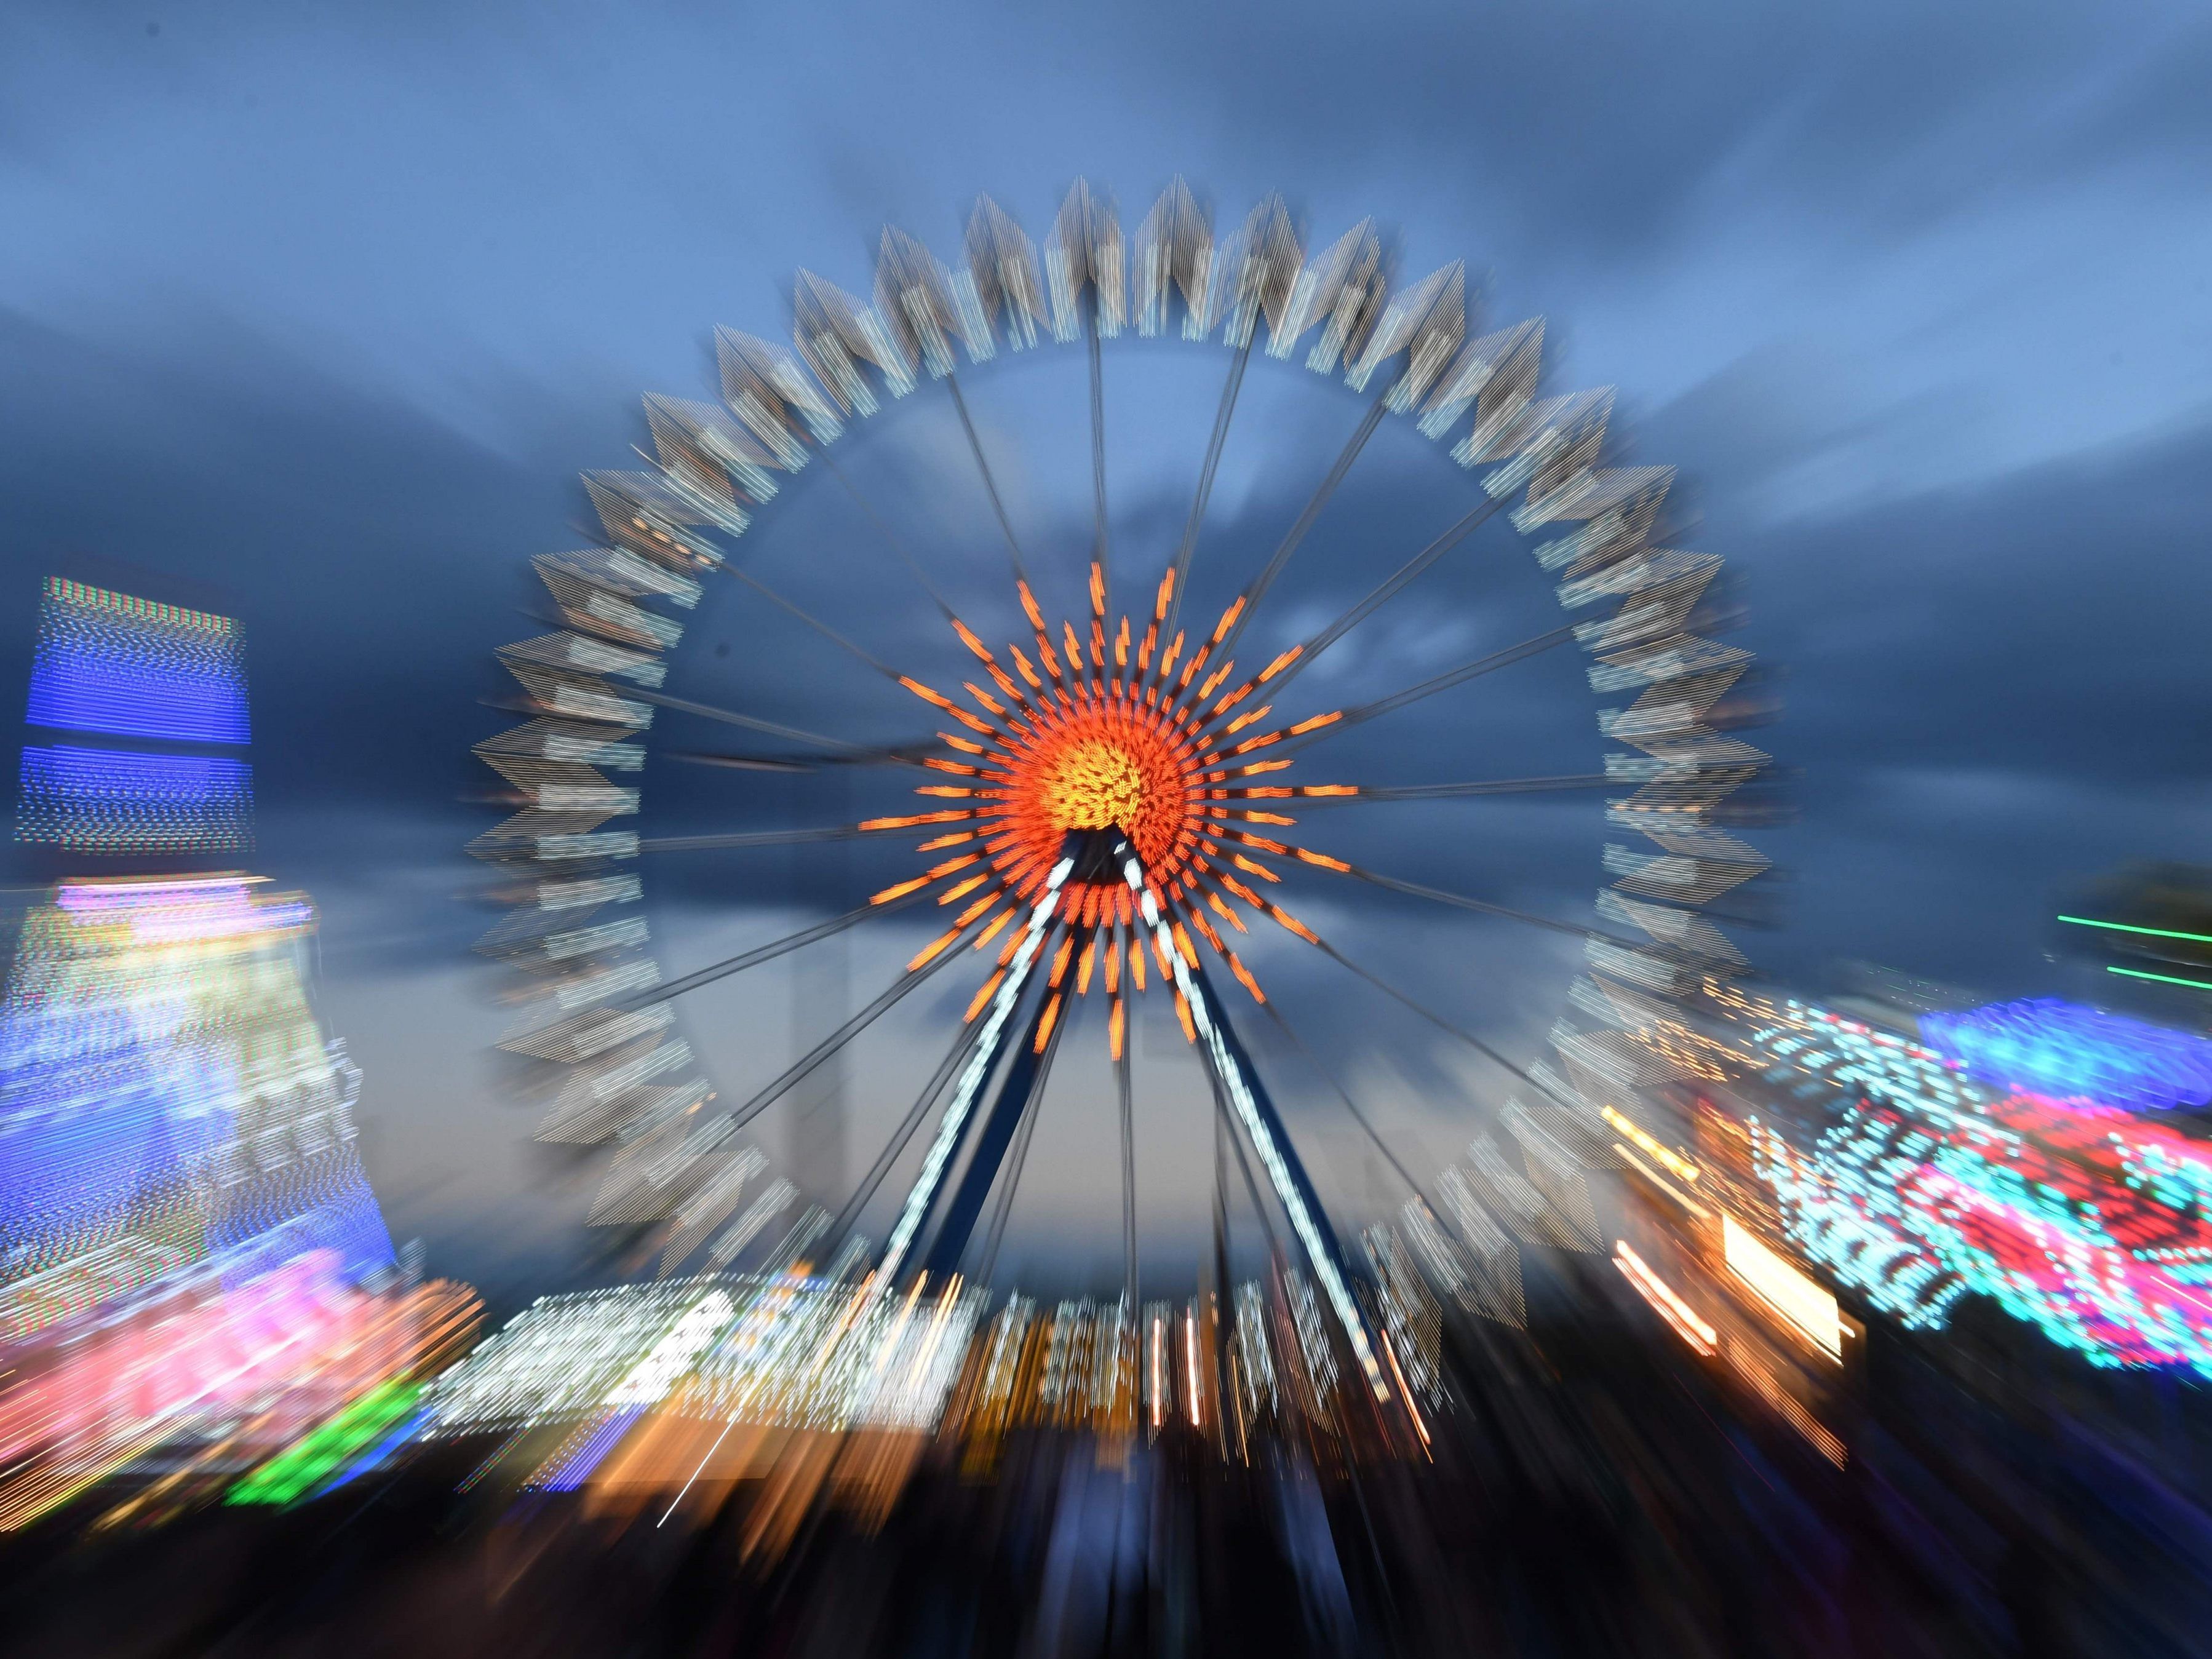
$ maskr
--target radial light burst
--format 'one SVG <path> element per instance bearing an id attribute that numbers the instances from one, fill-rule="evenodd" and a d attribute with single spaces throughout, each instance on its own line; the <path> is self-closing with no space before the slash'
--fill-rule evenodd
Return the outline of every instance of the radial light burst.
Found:
<path id="1" fill-rule="evenodd" d="M 1306 1055 L 1413 1193 L 1403 1225 L 1366 1241 L 1370 1261 L 1420 1261 L 1470 1310 L 1510 1322 L 1522 1310 L 1515 1240 L 1588 1250 L 1596 1237 L 1578 1160 L 1609 1143 L 1613 1071 L 1698 1058 L 1682 1041 L 1627 1055 L 1607 1032 L 1558 1028 L 1559 1063 L 1509 1056 L 1352 959 L 1292 912 L 1302 880 L 1407 896 L 1470 918 L 1581 939 L 1592 971 L 1574 994 L 1587 1008 L 1656 1007 L 1741 970 L 1745 958 L 1698 908 L 1759 878 L 1767 861 L 1733 833 L 1765 756 L 1727 732 L 1759 709 L 1747 653 L 1711 639 L 1717 558 L 1672 546 L 1671 468 L 1620 464 L 1610 390 L 1546 392 L 1540 319 L 1483 330 L 1460 264 L 1401 283 L 1371 222 L 1311 246 L 1276 197 L 1219 238 L 1200 197 L 1178 179 L 1127 237 L 1110 203 L 1079 181 L 1038 246 L 996 203 L 978 202 L 955 265 L 890 229 L 865 296 L 800 270 L 789 345 L 730 328 L 715 333 L 721 401 L 647 397 L 646 470 L 585 476 L 605 544 L 536 560 L 558 625 L 501 651 L 528 722 L 478 746 L 517 810 L 472 848 L 509 869 L 509 914 L 479 945 L 520 970 L 520 1018 L 503 1045 L 536 1066 L 545 1139 L 616 1147 L 593 1219 L 666 1226 L 661 1267 L 819 1264 L 884 1294 L 902 1275 L 989 1277 L 1046 1082 L 1085 999 L 1099 998 L 1121 1109 L 1127 1329 L 1139 1322 L 1129 1001 L 1159 981 L 1198 1059 L 1219 1124 L 1217 1185 L 1239 1161 L 1260 1222 L 1305 1261 L 1322 1295 L 1277 1315 L 1336 1317 L 1343 1370 L 1383 1393 L 1399 1357 L 1363 1304 L 1342 1243 L 1235 1025 L 1248 1018 L 1297 1034 L 1247 958 L 1270 935 L 1294 939 L 1464 1043 L 1536 1103 L 1471 1103 L 1512 1139 L 1480 1133 L 1471 1167 L 1446 1172 L 1436 1204 L 1313 1055 Z M 1544 914 L 1360 867 L 1308 841 L 1310 810 L 1575 791 L 1601 795 L 1607 823 L 1654 847 L 1607 846 L 1595 916 Z M 938 973 L 962 988 L 947 1050 L 860 1186 L 769 1229 L 794 1194 L 779 1180 L 745 1197 L 766 1165 L 739 1133 Z M 663 971 L 631 860 L 879 837 L 911 842 L 909 872 L 837 915 L 713 963 Z M 1335 772 L 1363 757 L 1344 733 L 1566 647 L 1583 649 L 1607 753 L 1534 776 L 1387 782 Z M 927 708 L 928 732 L 875 746 L 675 692 L 670 661 L 711 586 L 726 576 Z M 674 1000 L 876 918 L 933 918 L 898 978 L 789 1066 L 742 1098 L 722 1098 L 680 1033 Z M 1523 535 L 1570 617 L 1358 704 L 1317 702 L 1306 671 L 1498 518 Z M 947 401 L 1009 564 L 1021 638 L 989 641 L 969 622 L 993 611 L 952 602 L 832 453 L 857 424 L 915 404 L 934 386 Z M 819 459 L 958 641 L 957 668 L 929 677 L 885 661 L 840 617 L 814 615 L 736 547 L 788 479 Z M 1190 609 L 1191 573 L 1208 540 L 1208 506 L 1250 366 L 1292 362 L 1362 400 L 1333 465 L 1281 513 L 1282 538 L 1217 614 Z M 1380 562 L 1374 587 L 1313 631 L 1286 635 L 1268 596 L 1375 433 L 1394 415 L 1438 446 L 1478 487 L 1425 544 Z M 1226 358 L 1221 393 L 1179 539 L 1133 554 L 1109 512 L 1107 345 L 1178 337 Z M 1087 553 L 1071 556 L 1065 525 L 1032 547 L 992 458 L 1000 432 L 978 423 L 963 375 L 1056 343 L 1083 348 L 1093 515 Z M 849 822 L 659 837 L 635 828 L 645 741 L 658 718 L 744 733 L 754 747 L 674 751 L 735 777 L 823 771 L 915 793 Z M 880 1249 L 856 1229 L 902 1160 L 909 1182 Z M 1089 602 L 1062 614 L 1038 597 L 1081 583 Z M 1334 740 L 1329 770 L 1301 771 L 1307 749 Z M 1209 975 L 1240 983 L 1233 1018 Z M 1422 752 L 1449 763 L 1456 723 Z"/>
<path id="2" fill-rule="evenodd" d="M 1341 871 L 1343 862 L 1254 829 L 1288 830 L 1293 818 L 1252 802 L 1356 795 L 1354 787 L 1252 781 L 1285 771 L 1292 763 L 1263 754 L 1286 738 L 1323 729 L 1342 717 L 1333 711 L 1276 725 L 1265 702 L 1235 712 L 1290 665 L 1290 653 L 1234 684 L 1234 659 L 1212 656 L 1234 625 L 1242 599 L 1225 610 L 1207 638 L 1188 651 L 1182 632 L 1160 643 L 1175 586 L 1172 571 L 1161 580 L 1152 615 L 1133 649 L 1131 619 L 1121 617 L 1109 644 L 1103 569 L 1093 565 L 1088 641 L 1063 622 L 1059 650 L 1026 581 L 1018 588 L 1034 632 L 1034 656 L 1011 644 L 1003 660 L 956 617 L 952 626 L 997 690 L 965 682 L 966 705 L 911 678 L 901 683 L 964 729 L 937 734 L 958 758 L 930 758 L 926 766 L 971 781 L 918 785 L 918 793 L 968 805 L 861 823 L 863 831 L 946 826 L 921 844 L 924 854 L 951 853 L 922 874 L 875 895 L 884 903 L 943 883 L 939 905 L 968 902 L 951 927 L 908 965 L 921 967 L 982 920 L 980 949 L 1025 904 L 1035 904 L 1072 831 L 1117 830 L 1127 836 L 1185 948 L 1191 932 L 1204 939 L 1255 1000 L 1266 1000 L 1255 978 L 1221 932 L 1249 933 L 1248 916 L 1267 920 L 1308 940 L 1315 936 L 1251 884 L 1281 882 L 1273 861 L 1289 859 Z M 1075 967 L 1078 995 L 1099 984 L 1115 1002 L 1109 1044 L 1118 1059 L 1125 1020 L 1119 1008 L 1125 958 L 1132 989 L 1146 988 L 1130 891 L 1118 878 L 1071 882 L 1066 910 L 1093 933 Z M 1068 963 L 1056 963 L 1050 982 L 1059 988 Z"/>

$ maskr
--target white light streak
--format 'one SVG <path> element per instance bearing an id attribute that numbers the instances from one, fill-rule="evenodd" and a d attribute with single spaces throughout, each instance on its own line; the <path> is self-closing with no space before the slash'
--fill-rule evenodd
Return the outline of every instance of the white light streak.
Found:
<path id="1" fill-rule="evenodd" d="M 1048 876 L 1045 895 L 1032 910 L 1007 977 L 994 996 L 985 1024 L 891 1233 L 873 1284 L 887 1288 L 895 1279 L 933 1200 L 940 1178 L 953 1156 L 975 1100 L 997 1055 L 997 1040 L 1011 1015 L 1040 951 L 1042 936 L 1056 907 L 1061 886 L 1073 869 L 1073 860 L 1063 857 Z"/>
<path id="2" fill-rule="evenodd" d="M 1255 1147 L 1377 1400 L 1388 1400 L 1390 1392 L 1368 1339 L 1356 1299 L 1336 1265 L 1335 1257 L 1292 1176 L 1281 1149 L 1262 1119 L 1241 1069 L 1218 1030 L 1144 878 L 1141 866 L 1125 844 L 1115 850 L 1124 854 L 1123 874 L 1190 1012 L 1200 1039 Z"/>

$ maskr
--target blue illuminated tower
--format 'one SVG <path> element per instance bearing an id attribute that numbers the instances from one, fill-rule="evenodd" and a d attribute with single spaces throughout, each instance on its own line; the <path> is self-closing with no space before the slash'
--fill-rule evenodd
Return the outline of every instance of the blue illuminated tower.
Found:
<path id="1" fill-rule="evenodd" d="M 46 585 L 26 717 L 29 725 L 57 733 L 54 741 L 27 743 L 21 754 L 17 840 L 76 854 L 161 858 L 245 852 L 252 845 L 251 770 L 240 752 L 250 738 L 241 635 L 232 618 L 120 594 L 56 576 Z"/>
<path id="2" fill-rule="evenodd" d="M 355 1279 L 391 1264 L 392 1248 L 355 1146 L 359 1076 L 308 1003 L 306 947 L 315 918 L 304 896 L 268 892 L 264 878 L 204 866 L 252 847 L 252 799 L 242 636 L 232 619 L 56 579 L 46 584 L 28 702 L 17 820 L 19 842 L 127 873 L 66 877 L 27 918 L 0 1008 L 0 1339 L 21 1338 L 195 1273 L 239 1282 L 308 1251 L 327 1251 L 333 1270 Z"/>

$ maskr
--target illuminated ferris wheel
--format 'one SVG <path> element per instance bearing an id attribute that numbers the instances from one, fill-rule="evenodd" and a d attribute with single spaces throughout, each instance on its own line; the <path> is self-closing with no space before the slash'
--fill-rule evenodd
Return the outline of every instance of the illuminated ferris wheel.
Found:
<path id="1" fill-rule="evenodd" d="M 593 1219 L 663 1225 L 662 1267 L 728 1264 L 793 1195 L 738 1132 L 924 981 L 957 982 L 941 1042 L 915 1069 L 919 1096 L 857 1194 L 806 1224 L 831 1252 L 894 1168 L 906 1186 L 866 1267 L 883 1286 L 961 1272 L 995 1192 L 1001 1226 L 1048 1075 L 1071 1062 L 1109 1067 L 1120 1107 L 1127 1275 L 1135 1280 L 1131 1008 L 1164 999 L 1199 1062 L 1225 1136 L 1274 1207 L 1370 1384 L 1384 1378 L 1343 1247 L 1242 1034 L 1261 1021 L 1295 1042 L 1256 958 L 1290 940 L 1476 1048 L 1533 1106 L 1516 1109 L 1529 1174 L 1478 1165 L 1427 1218 L 1431 1264 L 1484 1257 L 1483 1206 L 1547 1190 L 1534 1143 L 1570 1152 L 1603 1108 L 1607 1037 L 1562 1024 L 1556 1057 L 1516 1061 L 1302 918 L 1309 883 L 1413 897 L 1454 915 L 1573 936 L 1588 956 L 1576 999 L 1626 1024 L 1743 963 L 1700 907 L 1759 873 L 1766 861 L 1730 831 L 1728 801 L 1766 758 L 1724 730 L 1748 657 L 1705 635 L 1715 556 L 1666 547 L 1671 468 L 1609 464 L 1610 392 L 1546 392 L 1540 319 L 1478 332 L 1459 264 L 1401 285 L 1370 222 L 1310 252 L 1281 200 L 1265 200 L 1226 238 L 1178 180 L 1126 240 L 1113 208 L 1079 182 L 1039 249 L 988 198 L 975 208 L 957 268 L 887 230 L 867 297 L 799 273 L 790 343 L 718 331 L 720 402 L 648 396 L 647 470 L 584 476 L 604 544 L 535 561 L 561 626 L 501 652 L 530 720 L 479 746 L 521 809 L 471 849 L 514 870 L 513 909 L 483 946 L 525 970 L 526 1014 L 506 1045 L 546 1069 L 544 1139 L 614 1147 Z M 1416 882 L 1340 857 L 1322 828 L 1353 806 L 1588 791 L 1615 831 L 1594 918 L 1531 913 L 1482 893 Z M 642 857 L 821 842 L 896 844 L 908 872 L 823 921 L 705 967 L 660 962 L 641 905 Z M 679 1003 L 733 975 L 846 930 L 923 915 L 927 939 L 866 1006 L 742 1103 L 710 1090 L 677 1022 Z M 1276 588 L 1364 449 L 1395 419 L 1455 461 L 1436 476 L 1460 494 L 1419 546 L 1360 555 L 1354 581 L 1284 607 Z M 1533 599 L 1543 625 L 1349 696 L 1329 667 L 1386 607 L 1470 610 L 1437 575 L 1493 517 L 1526 538 L 1539 569 L 1497 577 L 1501 610 Z M 1275 504 L 1273 547 L 1228 568 L 1207 511 L 1255 362 L 1350 417 L 1332 461 Z M 713 585 L 748 589 L 762 621 L 805 640 L 825 678 L 896 690 L 908 731 L 884 740 L 818 731 L 769 698 L 770 646 L 750 643 L 714 701 L 670 667 Z M 1583 651 L 1601 742 L 1535 775 L 1478 776 L 1483 751 L 1438 695 L 1570 647 Z M 963 385 L 1066 349 L 1089 394 L 1065 398 L 1063 429 L 1089 432 L 1087 534 L 1024 535 L 1023 449 L 1051 431 L 1010 381 L 1011 416 L 978 422 Z M 1170 340 L 1219 388 L 1180 527 L 1117 526 L 1108 484 L 1157 429 L 1151 416 L 1107 421 L 1108 402 L 1159 391 Z M 988 504 L 992 554 L 938 560 L 848 459 L 865 436 L 933 402 L 944 418 L 933 488 Z M 746 754 L 665 743 L 663 753 L 738 769 L 747 828 L 658 837 L 634 823 L 648 731 L 737 726 L 757 741 Z M 748 554 L 826 473 L 856 511 L 877 563 L 792 577 Z M 762 823 L 786 799 L 763 774 L 836 770 L 875 802 L 841 823 Z M 1423 723 L 1417 751 L 1434 775 L 1403 783 L 1362 776 L 1370 722 Z M 934 667 L 887 660 L 868 627 L 922 617 L 936 638 Z"/>

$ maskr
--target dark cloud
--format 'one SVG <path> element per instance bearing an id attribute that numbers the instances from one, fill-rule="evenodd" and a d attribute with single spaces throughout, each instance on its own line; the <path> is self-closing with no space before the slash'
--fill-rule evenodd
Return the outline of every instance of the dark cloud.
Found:
<path id="1" fill-rule="evenodd" d="M 163 22 L 96 7 L 10 14 L 1 54 L 0 450 L 0 690 L 22 683 L 37 581 L 80 554 L 127 560 L 226 590 L 250 635 L 264 867 L 323 896 L 332 1018 L 354 1027 L 386 1142 L 371 1159 L 407 1218 L 495 1265 L 502 1218 L 577 1207 L 579 1175 L 532 1164 L 479 1056 L 500 1012 L 475 1002 L 466 839 L 492 820 L 467 745 L 502 723 L 492 647 L 534 630 L 526 557 L 577 540 L 577 469 L 628 464 L 641 390 L 708 394 L 707 328 L 780 329 L 781 273 L 804 264 L 862 289 L 878 223 L 896 220 L 951 256 L 974 191 L 989 189 L 1039 232 L 1074 173 L 1117 190 L 1130 228 L 1176 168 L 1214 188 L 1224 226 L 1263 188 L 1288 189 L 1321 236 L 1377 213 L 1415 270 L 1468 256 L 1510 307 L 1547 310 L 1559 383 L 1619 379 L 1638 459 L 1681 463 L 1686 535 L 1731 557 L 1756 650 L 1786 670 L 1787 717 L 1760 738 L 1796 775 L 1803 821 L 1768 842 L 1791 868 L 1792 927 L 1749 942 L 1778 970 L 1810 975 L 1832 954 L 1873 956 L 1994 988 L 2038 988 L 2042 897 L 2066 878 L 2134 854 L 2189 856 L 2211 826 L 2201 776 L 2203 416 L 2207 27 L 2191 13 L 1976 5 L 1831 9 L 1141 7 L 1099 20 L 999 5 L 734 15 L 721 7 L 390 9 L 343 19 L 252 8 Z M 1605 829 L 1595 796 L 1311 813 L 1314 840 L 1370 866 L 1569 920 L 1586 916 Z M 1584 770 L 1602 751 L 1579 660 L 1555 652 L 1312 750 L 1314 774 L 1404 783 Z M 1299 913 L 1517 1054 L 1534 1051 L 1574 969 L 1571 941 L 1312 878 Z M 694 617 L 671 690 L 855 740 L 929 731 L 911 697 L 734 581 Z M 747 568 L 900 669 L 949 676 L 958 648 L 834 477 L 810 469 L 742 544 Z M 928 387 L 840 446 L 848 474 L 988 635 L 1013 630 L 1003 549 L 945 397 Z M 1356 702 L 1554 625 L 1558 609 L 1515 537 L 1491 527 L 1297 684 L 1300 709 Z M 1439 1156 L 1505 1083 L 1388 1002 L 1283 941 L 1254 951 L 1285 1007 L 1397 1128 Z M 1395 422 L 1361 460 L 1255 626 L 1248 651 L 1269 651 L 1330 617 L 1465 508 L 1469 481 Z M 1060 353 L 967 376 L 977 418 L 1048 604 L 1072 607 L 1089 526 L 1080 358 Z M 1272 547 L 1363 407 L 1353 394 L 1271 364 L 1254 372 L 1202 543 L 1193 605 L 1217 605 Z M 1138 591 L 1176 544 L 1220 379 L 1218 354 L 1133 343 L 1109 359 L 1115 555 Z M 655 909 L 676 969 L 890 878 L 902 854 L 854 848 L 657 861 Z M 790 780 L 684 767 L 667 749 L 762 746 L 734 728 L 666 715 L 646 779 L 652 833 L 837 820 L 902 799 L 906 782 L 883 769 Z M 812 1028 L 768 976 L 700 1011 L 732 1091 L 773 1073 Z M 931 992 L 869 1075 L 884 1098 L 957 997 Z M 1327 1092 L 1289 1066 L 1283 1088 L 1334 1160 Z"/>

